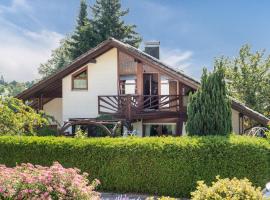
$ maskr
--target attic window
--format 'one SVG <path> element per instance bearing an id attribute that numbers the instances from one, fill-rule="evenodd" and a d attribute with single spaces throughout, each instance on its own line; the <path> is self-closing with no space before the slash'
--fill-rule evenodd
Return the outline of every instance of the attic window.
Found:
<path id="1" fill-rule="evenodd" d="M 88 88 L 88 79 L 87 68 L 85 68 L 81 70 L 72 75 L 72 89 L 77 90 L 77 89 L 80 90 L 87 90 Z"/>

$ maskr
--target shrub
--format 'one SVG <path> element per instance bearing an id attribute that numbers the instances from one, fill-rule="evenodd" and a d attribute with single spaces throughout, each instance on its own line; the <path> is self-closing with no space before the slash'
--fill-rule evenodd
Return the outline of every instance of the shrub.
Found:
<path id="1" fill-rule="evenodd" d="M 34 135 L 36 130 L 36 128 L 41 127 L 48 124 L 48 120 L 44 117 L 43 118 L 43 113 L 36 113 L 36 111 L 30 107 L 24 104 L 22 101 L 12 97 L 0 97 L 0 135 L 5 135 L 7 134 L 12 135 L 16 135 L 21 134 Z"/>
<path id="2" fill-rule="evenodd" d="M 99 194 L 93 191 L 99 181 L 94 182 L 90 185 L 87 178 L 88 174 L 86 173 L 80 174 L 80 170 L 71 168 L 67 169 L 63 168 L 60 164 L 56 162 L 50 167 L 35 166 L 31 164 L 25 164 L 19 165 L 13 168 L 8 168 L 2 164 L 0 167 L 0 199 L 8 200 L 9 199 L 62 199 L 71 200 L 76 199 L 78 200 L 99 199 Z"/>
<path id="3" fill-rule="evenodd" d="M 214 180 L 217 175 L 230 178 L 247 178 L 257 186 L 263 187 L 268 181 L 270 177 L 270 145 L 268 141 L 260 138 L 241 136 L 234 136 L 226 137 L 216 136 L 194 137 L 139 138 L 135 137 L 121 138 L 97 138 L 81 139 L 58 137 L 22 137 L 2 136 L 0 139 L 0 163 L 4 163 L 8 166 L 15 166 L 16 163 L 30 163 L 48 166 L 54 161 L 58 161 L 65 167 L 76 167 L 86 172 L 90 173 L 89 180 L 96 178 L 102 182 L 100 189 L 104 191 L 117 192 L 148 193 L 153 195 L 179 197 L 188 197 L 192 191 L 195 191 L 197 180 L 205 180 L 206 184 L 210 184 Z"/>
<path id="4" fill-rule="evenodd" d="M 229 178 L 221 179 L 217 176 L 217 181 L 212 183 L 212 186 L 208 186 L 202 181 L 198 181 L 197 191 L 191 193 L 192 199 L 193 200 L 221 200 L 225 199 L 242 200 L 247 200 L 245 199 L 254 200 L 262 200 L 262 195 L 261 188 L 257 188 L 253 186 L 251 182 L 247 179 L 242 179 L 240 180 L 236 178 L 230 179 Z"/>
<path id="5" fill-rule="evenodd" d="M 188 117 L 187 124 L 186 128 L 189 135 L 226 135 L 230 134 L 232 130 L 231 111 L 231 103 L 227 95 L 224 77 L 225 76 L 222 64 L 224 63 L 216 62 L 214 71 L 211 73 L 207 73 L 207 69 L 204 69 L 201 79 L 201 85 L 199 89 L 194 94 L 190 96 L 190 101 L 188 105 L 187 113 Z"/>
<path id="6" fill-rule="evenodd" d="M 57 136 L 58 134 L 57 130 L 49 126 L 45 126 L 37 130 L 36 135 L 39 136 Z"/>

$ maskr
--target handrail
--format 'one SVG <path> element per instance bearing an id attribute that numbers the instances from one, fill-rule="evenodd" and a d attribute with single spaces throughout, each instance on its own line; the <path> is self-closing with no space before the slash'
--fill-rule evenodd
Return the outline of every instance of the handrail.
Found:
<path id="1" fill-rule="evenodd" d="M 119 115 L 128 119 L 131 119 L 133 115 L 137 114 L 144 114 L 158 112 L 179 112 L 183 110 L 182 99 L 182 95 L 99 95 L 98 98 L 98 110 L 99 114 L 106 114 Z"/>

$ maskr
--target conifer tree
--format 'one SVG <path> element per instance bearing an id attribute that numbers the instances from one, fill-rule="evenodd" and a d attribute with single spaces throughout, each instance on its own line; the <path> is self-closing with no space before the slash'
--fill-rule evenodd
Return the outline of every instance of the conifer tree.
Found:
<path id="1" fill-rule="evenodd" d="M 135 30 L 136 26 L 134 25 L 126 25 L 122 18 L 123 17 L 129 13 L 129 9 L 123 10 L 121 10 L 121 4 L 119 0 L 96 0 L 96 2 L 92 8 L 93 18 L 93 24 L 94 28 L 96 31 L 96 35 L 98 36 L 97 41 L 99 43 L 109 38 L 109 37 L 113 37 L 119 40 L 129 44 L 133 46 L 138 47 L 142 39 L 141 38 Z"/>
<path id="2" fill-rule="evenodd" d="M 62 40 L 60 47 L 53 51 L 50 59 L 45 63 L 40 65 L 39 72 L 44 78 L 54 73 L 60 69 L 66 66 L 73 60 L 97 45 L 110 37 L 113 37 L 121 41 L 132 45 L 138 47 L 142 39 L 135 31 L 136 25 L 126 25 L 122 18 L 123 16 L 127 15 L 129 11 L 128 9 L 123 11 L 121 9 L 121 4 L 119 0 L 97 0 L 93 7 L 91 9 L 93 16 L 90 20 L 87 12 L 88 6 L 86 0 L 81 0 L 79 13 L 76 24 L 75 31 L 68 37 Z"/>
<path id="3" fill-rule="evenodd" d="M 206 135 L 226 135 L 230 134 L 232 130 L 231 113 L 231 105 L 229 97 L 227 95 L 226 87 L 224 77 L 224 68 L 222 68 L 222 63 L 216 62 L 214 72 L 208 73 L 206 69 L 204 69 L 201 79 L 201 85 L 195 94 L 191 95 L 187 113 L 188 115 L 187 127 L 187 131 L 189 135 L 197 135 L 201 136 Z"/>
<path id="4" fill-rule="evenodd" d="M 87 9 L 88 8 L 87 4 L 85 0 L 81 0 L 80 7 L 80 9 L 77 21 L 77 25 L 74 33 L 71 37 L 71 39 L 69 43 L 70 49 L 69 47 L 69 52 L 71 59 L 72 60 L 76 58 L 90 49 L 96 45 L 96 38 L 93 31 L 92 21 L 88 18 L 88 14 Z"/>

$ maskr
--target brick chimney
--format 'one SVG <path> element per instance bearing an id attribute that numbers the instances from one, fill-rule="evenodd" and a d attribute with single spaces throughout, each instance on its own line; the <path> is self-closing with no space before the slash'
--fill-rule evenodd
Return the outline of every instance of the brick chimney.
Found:
<path id="1" fill-rule="evenodd" d="M 160 45 L 160 42 L 158 41 L 147 41 L 149 42 L 145 42 L 145 51 L 144 49 L 145 53 L 146 53 L 158 59 L 159 59 L 160 55 L 159 49 Z"/>

